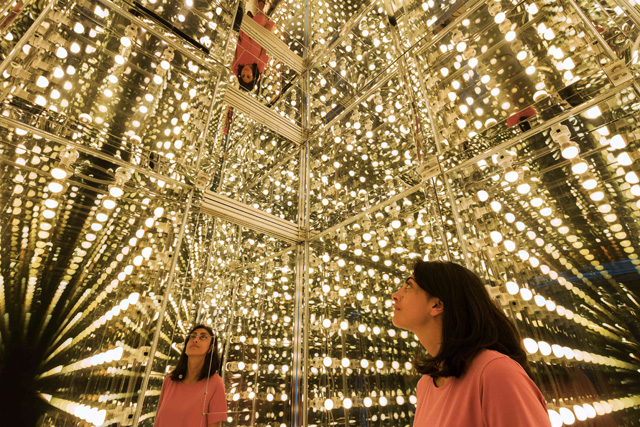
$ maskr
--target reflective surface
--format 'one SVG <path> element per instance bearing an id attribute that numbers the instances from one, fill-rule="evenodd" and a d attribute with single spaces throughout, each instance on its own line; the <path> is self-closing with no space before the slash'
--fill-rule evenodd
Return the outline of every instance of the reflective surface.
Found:
<path id="1" fill-rule="evenodd" d="M 230 71 L 239 35 L 233 28 L 238 4 L 205 1 L 9 1 L 0 5 L 0 154 L 2 173 L 0 279 L 0 321 L 4 407 L 24 425 L 153 425 L 163 379 L 176 365 L 188 332 L 195 323 L 211 325 L 218 338 L 228 409 L 227 426 L 410 426 L 415 412 L 415 337 L 392 326 L 392 296 L 418 259 L 447 259 L 467 265 L 483 277 L 491 294 L 519 328 L 554 425 L 634 426 L 640 418 L 639 293 L 640 141 L 638 67 L 640 9 L 628 1 L 424 2 L 274 2 L 266 4 L 275 28 L 267 35 L 269 60 L 257 89 L 237 95 L 237 77 Z"/>

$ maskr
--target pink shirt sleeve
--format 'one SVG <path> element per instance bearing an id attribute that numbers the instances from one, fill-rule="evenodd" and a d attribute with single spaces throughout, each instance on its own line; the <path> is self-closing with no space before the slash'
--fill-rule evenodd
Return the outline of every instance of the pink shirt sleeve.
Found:
<path id="1" fill-rule="evenodd" d="M 518 363 L 507 357 L 502 357 L 490 361 L 485 367 L 481 375 L 481 399 L 482 413 L 485 425 L 493 427 L 513 427 L 516 419 L 518 427 L 540 427 L 551 426 L 544 398 L 537 387 Z"/>
<path id="2" fill-rule="evenodd" d="M 207 423 L 210 424 L 220 421 L 226 420 L 227 416 L 227 405 L 225 388 L 224 386 L 224 382 L 220 376 L 216 374 L 216 375 L 210 377 L 209 388 L 208 393 L 211 393 L 211 397 L 209 401 L 207 419 Z"/>

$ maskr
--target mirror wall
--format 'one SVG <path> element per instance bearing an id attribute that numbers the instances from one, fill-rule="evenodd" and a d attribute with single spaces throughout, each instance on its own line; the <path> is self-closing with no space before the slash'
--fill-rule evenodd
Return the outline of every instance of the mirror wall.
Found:
<path id="1" fill-rule="evenodd" d="M 592 3 L 574 0 L 463 2 L 430 1 L 268 2 L 267 13 L 275 28 L 261 40 L 269 57 L 257 88 L 241 92 L 232 66 L 238 42 L 236 3 L 191 1 L 7 1 L 0 7 L 0 155 L 2 175 L 0 238 L 0 345 L 4 408 L 26 425 L 64 426 L 153 425 L 164 378 L 176 365 L 193 324 L 209 325 L 217 338 L 228 411 L 224 426 L 411 426 L 415 409 L 417 375 L 411 363 L 419 344 L 413 335 L 392 326 L 392 294 L 410 273 L 416 258 L 453 260 L 479 272 L 492 295 L 518 327 L 554 425 L 634 426 L 640 418 L 639 293 L 640 143 L 638 65 L 640 10 L 627 0 L 608 0 Z M 242 2 L 244 31 L 249 10 L 256 14 L 256 4 Z"/>

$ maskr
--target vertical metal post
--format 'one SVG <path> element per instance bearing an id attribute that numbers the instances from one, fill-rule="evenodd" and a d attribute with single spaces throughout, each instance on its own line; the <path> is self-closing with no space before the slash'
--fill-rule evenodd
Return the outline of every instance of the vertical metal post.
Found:
<path id="1" fill-rule="evenodd" d="M 610 47 L 606 41 L 602 36 L 593 23 L 589 18 L 574 0 L 567 0 L 568 2 L 574 9 L 589 31 L 598 41 L 602 47 L 605 51 L 607 56 L 613 61 L 617 61 L 617 56 L 614 50 Z"/>
<path id="2" fill-rule="evenodd" d="M 441 172 L 441 176 L 445 186 L 445 190 L 451 206 L 452 214 L 454 218 L 455 225 L 462 252 L 463 252 L 465 265 L 469 268 L 471 267 L 469 252 L 464 238 L 464 231 L 462 228 L 461 219 L 456 204 L 456 200 L 453 195 L 452 189 L 446 173 L 442 168 L 439 157 L 442 153 L 441 134 L 437 125 L 427 97 L 427 92 L 424 86 L 424 77 L 419 66 L 416 66 L 420 87 L 423 94 L 425 107 L 427 113 L 436 147 L 439 167 Z M 434 190 L 437 194 L 437 190 L 435 181 L 433 183 Z M 417 59 L 413 56 L 413 61 L 418 65 Z M 406 69 L 400 71 L 406 73 Z M 446 240 L 446 234 L 442 237 Z M 405 55 L 409 55 L 408 51 Z M 437 203 L 441 203 L 438 199 Z M 437 178 L 432 179 L 436 180 Z"/>
<path id="3" fill-rule="evenodd" d="M 156 323 L 156 328 L 150 350 L 149 358 L 146 366 L 132 423 L 134 427 L 138 427 L 138 423 L 142 410 L 143 404 L 151 373 L 155 354 L 159 340 L 160 332 L 166 311 L 167 304 L 174 282 L 176 266 L 184 234 L 185 229 L 187 225 L 194 192 L 192 189 L 189 194 L 184 212 L 177 242 L 170 268 L 169 279 L 168 277 L 166 289 Z"/>
<path id="4" fill-rule="evenodd" d="M 161 306 L 156 324 L 156 328 L 150 351 L 149 359 L 146 366 L 132 423 L 133 427 L 137 427 L 141 413 L 145 396 L 147 389 L 157 346 L 159 339 L 160 332 L 166 310 L 167 302 L 172 289 L 175 276 L 175 268 L 180 254 L 180 250 L 184 234 L 188 222 L 194 195 L 196 190 L 194 187 L 189 194 L 183 216 L 178 238 L 174 252 L 175 254 L 171 263 L 171 268 L 164 297 Z M 200 166 L 206 141 L 206 137 L 215 105 L 216 96 L 223 73 L 220 72 L 215 84 L 206 122 L 200 137 L 200 143 L 198 151 L 198 155 L 194 171 L 197 177 Z"/>
<path id="5" fill-rule="evenodd" d="M 308 423 L 307 404 L 308 344 L 309 315 L 308 311 L 309 285 L 309 237 L 308 233 L 310 226 L 309 197 L 310 166 L 309 137 L 310 110 L 309 87 L 310 75 L 308 69 L 303 72 L 300 80 L 302 101 L 301 112 L 301 119 L 305 140 L 300 147 L 298 217 L 298 224 L 302 232 L 302 242 L 296 245 L 296 279 L 293 342 L 292 390 L 291 395 L 291 427 L 306 427 Z M 309 1 L 305 1 L 304 59 L 306 65 L 311 55 L 311 33 Z"/>

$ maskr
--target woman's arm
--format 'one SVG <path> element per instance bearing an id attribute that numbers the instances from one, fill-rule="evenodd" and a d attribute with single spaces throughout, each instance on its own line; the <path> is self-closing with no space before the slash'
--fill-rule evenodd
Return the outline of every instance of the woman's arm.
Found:
<path id="1" fill-rule="evenodd" d="M 219 421 L 214 423 L 208 424 L 208 427 L 221 427 L 221 421 Z"/>

